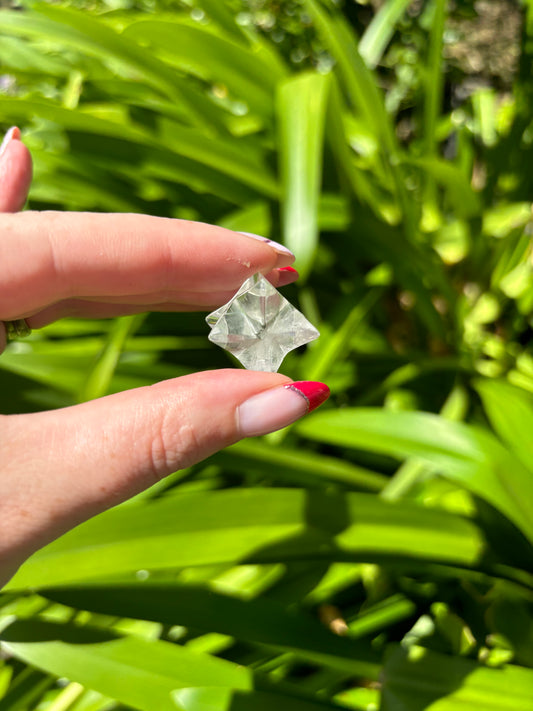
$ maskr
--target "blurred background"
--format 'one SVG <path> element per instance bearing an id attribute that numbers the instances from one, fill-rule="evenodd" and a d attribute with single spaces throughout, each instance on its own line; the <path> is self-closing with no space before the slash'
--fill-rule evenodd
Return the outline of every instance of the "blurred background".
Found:
<path id="1" fill-rule="evenodd" d="M 322 410 L 283 432 L 240 443 L 71 532 L 28 560 L 0 597 L 0 711 L 130 709 L 205 711 L 352 709 L 391 710 L 530 709 L 533 696 L 532 610 L 533 470 L 533 290 L 531 228 L 533 136 L 533 2 L 515 0 L 188 0 L 0 2 L 0 128 L 18 125 L 35 161 L 29 208 L 131 212 L 198 220 L 271 237 L 294 250 L 300 281 L 282 291 L 322 332 L 317 343 L 288 355 L 280 370 L 294 379 L 324 380 L 333 394 Z M 208 341 L 204 314 L 151 314 L 106 321 L 62 320 L 11 344 L 0 359 L 0 398 L 4 414 L 59 407 L 199 370 L 237 364 Z"/>

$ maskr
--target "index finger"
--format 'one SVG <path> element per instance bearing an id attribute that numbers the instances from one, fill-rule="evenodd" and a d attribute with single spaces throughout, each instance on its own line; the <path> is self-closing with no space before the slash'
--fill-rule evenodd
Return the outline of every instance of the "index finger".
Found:
<path id="1" fill-rule="evenodd" d="M 43 212 L 29 212 L 0 215 L 0 265 L 0 320 L 9 320 L 29 315 L 61 300 L 76 298 L 110 298 L 147 295 L 155 293 L 180 291 L 200 294 L 236 290 L 245 279 L 255 272 L 267 273 L 276 268 L 287 266 L 295 260 L 293 254 L 281 245 L 264 239 L 197 222 L 135 214 L 118 214 Z"/>
<path id="2" fill-rule="evenodd" d="M 27 197 L 32 177 L 32 162 L 30 153 L 26 146 L 20 141 L 20 130 L 16 127 L 12 127 L 7 133 L 0 149 L 0 212 L 16 212 L 23 207 Z"/>

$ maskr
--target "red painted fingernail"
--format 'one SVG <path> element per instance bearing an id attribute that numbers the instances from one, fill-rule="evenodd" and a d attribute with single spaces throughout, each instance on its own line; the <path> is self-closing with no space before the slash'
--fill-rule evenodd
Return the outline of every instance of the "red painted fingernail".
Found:
<path id="1" fill-rule="evenodd" d="M 296 382 L 263 391 L 251 397 L 239 406 L 236 413 L 238 430 L 242 437 L 264 435 L 287 426 L 304 416 L 324 402 L 329 397 L 329 388 L 321 382 Z"/>
<path id="2" fill-rule="evenodd" d="M 17 126 L 13 126 L 7 131 L 0 146 L 0 156 L 2 156 L 10 142 L 14 139 L 19 140 L 20 138 L 20 130 Z"/>
<path id="3" fill-rule="evenodd" d="M 330 388 L 325 384 L 320 382 L 310 381 L 299 381 L 288 384 L 284 387 L 296 391 L 300 394 L 308 401 L 308 412 L 311 412 L 325 402 L 330 397 Z"/>
<path id="4" fill-rule="evenodd" d="M 282 287 L 295 282 L 299 278 L 299 274 L 297 270 L 291 267 L 283 267 L 276 270 L 277 274 L 277 287 Z"/>

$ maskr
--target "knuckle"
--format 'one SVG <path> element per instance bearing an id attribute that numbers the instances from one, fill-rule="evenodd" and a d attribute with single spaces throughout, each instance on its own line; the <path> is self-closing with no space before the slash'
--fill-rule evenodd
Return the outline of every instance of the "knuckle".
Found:
<path id="1" fill-rule="evenodd" d="M 179 469 L 186 468 L 196 461 L 196 457 L 199 447 L 195 430 L 190 422 L 182 422 L 177 425 L 174 419 L 165 414 L 163 419 L 152 438 L 150 457 L 151 466 L 156 482 Z"/>

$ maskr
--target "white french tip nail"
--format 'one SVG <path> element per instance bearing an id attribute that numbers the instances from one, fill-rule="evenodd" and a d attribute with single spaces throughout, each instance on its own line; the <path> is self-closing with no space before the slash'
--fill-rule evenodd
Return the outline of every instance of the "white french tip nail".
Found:
<path id="1" fill-rule="evenodd" d="M 239 233 L 254 239 L 267 243 L 280 253 L 289 255 L 295 259 L 295 256 L 288 248 L 281 244 L 275 241 L 270 239 L 253 233 L 245 232 L 239 232 Z"/>
<path id="2" fill-rule="evenodd" d="M 16 126 L 13 126 L 7 131 L 0 146 L 0 158 L 7 148 L 7 147 L 13 138 L 14 134 L 18 130 Z"/>
<path id="3" fill-rule="evenodd" d="M 287 426 L 306 414 L 309 409 L 309 402 L 300 392 L 289 387 L 281 386 L 265 391 L 253 396 L 241 404 L 237 410 L 237 425 L 242 437 L 248 437 L 267 434 Z"/>

